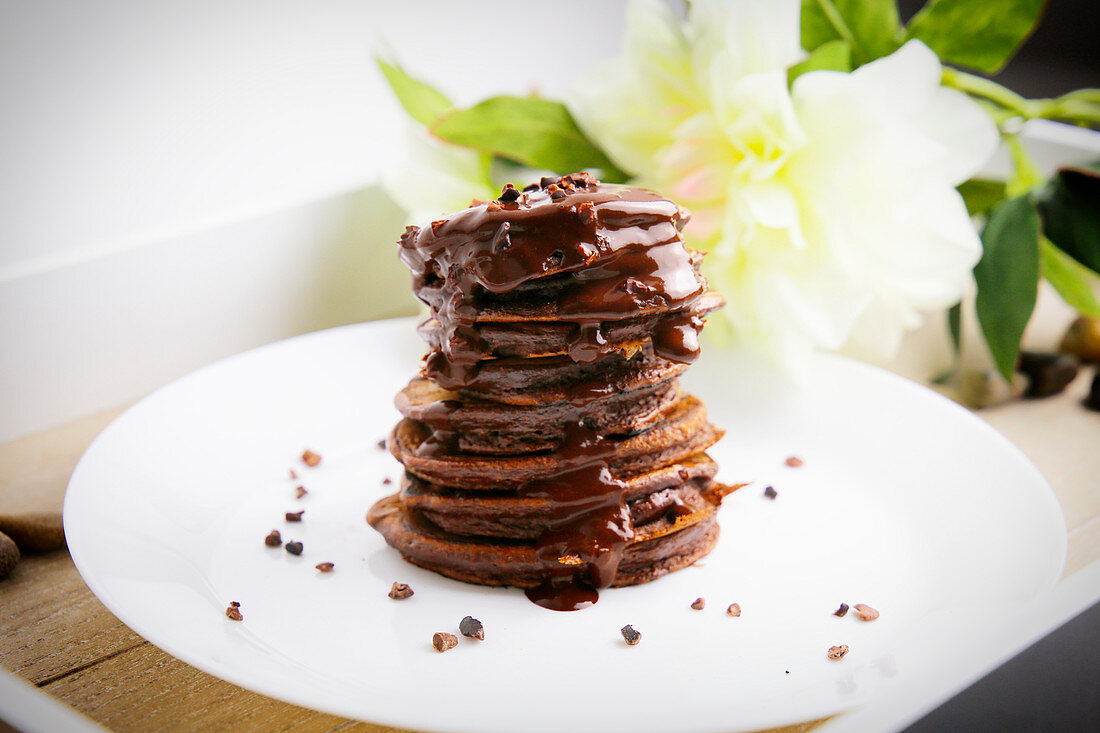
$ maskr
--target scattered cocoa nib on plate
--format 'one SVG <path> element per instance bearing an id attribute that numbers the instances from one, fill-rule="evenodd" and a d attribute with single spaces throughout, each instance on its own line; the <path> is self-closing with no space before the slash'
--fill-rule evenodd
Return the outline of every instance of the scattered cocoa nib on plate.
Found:
<path id="1" fill-rule="evenodd" d="M 318 570 L 323 573 L 331 572 L 334 568 L 334 563 L 326 561 L 318 564 L 314 567 Z"/>
<path id="2" fill-rule="evenodd" d="M 839 617 L 844 617 L 847 613 L 849 609 L 849 605 L 846 603 L 841 603 L 837 610 L 833 612 L 833 615 Z"/>
<path id="3" fill-rule="evenodd" d="M 460 621 L 459 630 L 463 636 L 481 641 L 485 638 L 483 625 L 481 621 L 470 616 L 466 616 Z"/>
<path id="4" fill-rule="evenodd" d="M 231 620 L 236 621 L 243 621 L 243 616 L 239 610 L 240 606 L 240 603 L 235 601 L 231 601 L 224 614 Z"/>
<path id="5" fill-rule="evenodd" d="M 872 621 L 878 618 L 880 614 L 877 610 L 865 604 L 860 603 L 853 606 L 853 609 L 857 616 L 862 621 Z"/>
<path id="6" fill-rule="evenodd" d="M 734 603 L 729 605 L 727 609 L 727 615 L 734 617 L 740 617 L 742 612 L 739 603 Z"/>
<path id="7" fill-rule="evenodd" d="M 769 499 L 773 500 L 777 497 L 778 493 L 773 486 L 770 485 L 765 488 L 764 492 L 764 496 Z"/>
<path id="8" fill-rule="evenodd" d="M 700 597 L 691 603 L 691 608 L 695 610 L 703 610 L 705 607 L 705 598 Z"/>
<path id="9" fill-rule="evenodd" d="M 637 645 L 640 640 L 641 634 L 634 629 L 632 625 L 627 625 L 621 628 L 621 633 L 627 645 L 632 646 Z"/>
<path id="10" fill-rule="evenodd" d="M 804 464 L 803 460 L 796 456 L 790 456 L 785 460 L 785 464 L 789 467 L 795 468 L 803 466 Z"/>
<path id="11" fill-rule="evenodd" d="M 303 544 L 297 541 L 294 541 L 286 543 L 285 548 L 287 552 L 293 555 L 298 556 L 302 555 L 303 549 Z"/>
<path id="12" fill-rule="evenodd" d="M 321 459 L 320 455 L 308 449 L 302 453 L 301 459 L 308 467 L 315 467 L 320 463 Z"/>
<path id="13" fill-rule="evenodd" d="M 438 632 L 433 635 L 432 644 L 436 651 L 441 653 L 458 646 L 458 640 L 456 636 L 452 634 L 444 632 Z"/>
<path id="14" fill-rule="evenodd" d="M 414 592 L 410 586 L 404 583 L 394 582 L 388 594 L 389 598 L 397 600 L 404 600 L 414 595 Z"/>
<path id="15" fill-rule="evenodd" d="M 300 510 L 296 512 L 285 512 L 285 518 L 287 522 L 301 522 L 305 510 Z"/>
<path id="16" fill-rule="evenodd" d="M 289 469 L 289 478 L 292 480 L 296 480 L 298 477 L 297 473 L 292 469 Z"/>
<path id="17" fill-rule="evenodd" d="M 383 485 L 390 485 L 393 483 L 391 478 L 389 477 L 384 477 L 383 481 L 382 482 Z"/>
<path id="18" fill-rule="evenodd" d="M 302 498 L 309 493 L 307 489 L 303 486 L 299 485 L 295 490 L 295 495 L 298 500 Z"/>
<path id="19" fill-rule="evenodd" d="M 385 450 L 387 445 L 386 440 L 385 438 L 378 440 L 376 445 L 378 449 L 383 450 Z"/>
<path id="20" fill-rule="evenodd" d="M 838 660 L 844 657 L 849 651 L 848 645 L 837 645 L 829 648 L 827 654 L 828 658 L 831 660 Z"/>
<path id="21" fill-rule="evenodd" d="M 279 547 L 282 543 L 282 539 L 279 531 L 273 529 L 265 538 L 264 542 L 267 547 Z"/>

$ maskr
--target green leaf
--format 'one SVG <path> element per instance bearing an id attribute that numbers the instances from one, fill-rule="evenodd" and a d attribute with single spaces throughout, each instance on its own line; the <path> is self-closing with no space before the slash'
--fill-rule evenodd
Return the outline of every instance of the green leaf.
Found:
<path id="1" fill-rule="evenodd" d="M 1044 233 L 1059 249 L 1095 272 L 1100 273 L 1100 166 L 1093 164 L 1061 169 L 1036 195 L 1036 202 L 1042 216 Z"/>
<path id="2" fill-rule="evenodd" d="M 799 76 L 810 71 L 821 70 L 829 70 L 846 72 L 851 70 L 851 43 L 838 39 L 824 43 L 811 52 L 808 58 L 788 69 L 788 84 L 792 83 Z"/>
<path id="3" fill-rule="evenodd" d="M 1097 297 L 1096 293 L 1100 283 L 1098 276 L 1055 247 L 1049 240 L 1043 238 L 1041 245 L 1041 265 L 1042 273 L 1068 305 L 1084 315 L 1100 317 L 1100 301 Z"/>
<path id="4" fill-rule="evenodd" d="M 567 173 L 589 168 L 599 168 L 603 179 L 610 182 L 622 182 L 628 177 L 612 163 L 605 154 L 585 137 L 566 108 L 560 103 L 535 97 L 500 96 L 486 100 L 468 109 L 455 111 L 445 116 L 430 127 L 431 131 L 443 140 L 509 159 L 532 167 Z"/>
<path id="5" fill-rule="evenodd" d="M 962 342 L 961 320 L 962 314 L 962 304 L 961 301 L 950 308 L 947 313 L 947 318 L 949 333 L 951 337 L 953 348 L 956 355 L 961 354 Z"/>
<path id="6" fill-rule="evenodd" d="M 1002 181 L 975 178 L 964 182 L 957 187 L 964 200 L 970 215 L 975 216 L 984 214 L 1005 197 L 1006 184 Z"/>
<path id="7" fill-rule="evenodd" d="M 1021 338 L 1035 306 L 1039 276 L 1039 236 L 1040 222 L 1038 212 L 1027 196 L 1005 199 L 993 208 L 981 236 L 984 248 L 983 257 L 973 271 L 978 287 L 976 302 L 977 317 L 995 363 L 1006 380 L 1012 380 L 1019 352 Z"/>
<path id="8" fill-rule="evenodd" d="M 1012 57 L 1037 26 L 1045 5 L 1045 0 L 930 0 L 910 21 L 906 34 L 907 39 L 919 39 L 928 45 L 944 62 L 967 67 L 991 74 L 1000 70 Z"/>
<path id="9" fill-rule="evenodd" d="M 427 84 L 408 75 L 404 70 L 379 58 L 377 63 L 402 106 L 415 120 L 425 125 L 430 125 L 454 107 L 451 101 L 439 91 Z"/>
<path id="10" fill-rule="evenodd" d="M 801 0 L 801 42 L 804 49 L 810 52 L 831 41 L 838 40 L 847 41 L 851 46 L 851 59 L 855 67 L 891 53 L 900 46 L 898 40 L 901 32 L 895 0 Z"/>

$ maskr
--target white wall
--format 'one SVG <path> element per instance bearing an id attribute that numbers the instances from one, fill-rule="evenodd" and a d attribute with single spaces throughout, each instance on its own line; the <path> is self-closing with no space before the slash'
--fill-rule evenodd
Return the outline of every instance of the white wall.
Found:
<path id="1" fill-rule="evenodd" d="M 0 442 L 130 400 L 197 366 L 261 343 L 326 326 L 411 312 L 407 276 L 395 261 L 392 245 L 401 229 L 401 216 L 371 185 L 401 139 L 404 119 L 372 61 L 379 52 L 395 55 L 410 71 L 432 80 L 462 104 L 495 92 L 521 92 L 533 87 L 559 94 L 579 65 L 613 52 L 621 33 L 622 3 L 561 0 L 551 3 L 447 2 L 312 2 L 0 0 Z"/>

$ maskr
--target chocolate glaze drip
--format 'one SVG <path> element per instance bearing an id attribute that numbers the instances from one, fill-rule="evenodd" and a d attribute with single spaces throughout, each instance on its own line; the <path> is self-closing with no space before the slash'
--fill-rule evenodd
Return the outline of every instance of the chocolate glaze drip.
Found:
<path id="1" fill-rule="evenodd" d="M 521 495 L 549 500 L 552 510 L 548 529 L 536 542 L 536 556 L 548 572 L 546 580 L 540 585 L 527 591 L 527 597 L 540 606 L 557 611 L 577 610 L 596 602 L 599 588 L 607 587 L 613 582 L 624 551 L 634 536 L 631 514 L 624 501 L 625 484 L 612 476 L 607 461 L 614 453 L 616 445 L 578 422 L 567 423 L 564 443 L 557 453 L 560 469 L 555 476 L 525 484 L 520 490 Z"/>
<path id="2" fill-rule="evenodd" d="M 691 311 L 707 288 L 698 272 L 699 254 L 686 250 L 679 236 L 688 212 L 657 194 L 643 189 L 598 184 L 584 173 L 525 187 L 521 193 L 508 186 L 498 200 L 476 205 L 424 228 L 409 227 L 400 240 L 399 257 L 412 270 L 414 293 L 430 307 L 440 326 L 439 348 L 428 355 L 422 373 L 436 384 L 459 393 L 474 386 L 482 360 L 494 356 L 478 332 L 478 319 L 486 305 L 512 298 L 551 299 L 553 320 L 575 325 L 565 357 L 577 363 L 593 363 L 612 354 L 603 324 L 647 314 L 661 314 L 650 334 L 653 354 L 667 361 L 690 364 L 699 354 L 698 333 L 704 322 Z M 536 543 L 536 556 L 544 572 L 545 582 L 526 593 L 538 605 L 560 611 L 580 609 L 597 601 L 598 590 L 613 583 L 623 554 L 635 535 L 630 512 L 624 497 L 625 483 L 613 476 L 607 461 L 615 455 L 616 442 L 589 428 L 580 417 L 586 403 L 608 395 L 611 385 L 597 380 L 572 384 L 565 396 L 575 409 L 565 422 L 564 441 L 553 454 L 559 467 L 554 475 L 521 486 L 519 495 L 546 499 L 551 507 L 549 526 Z M 462 402 L 447 400 L 434 403 L 421 420 L 433 432 L 416 450 L 420 456 L 460 453 L 458 437 L 448 418 Z M 673 491 L 651 498 L 655 511 L 668 511 L 672 518 L 691 511 Z"/>

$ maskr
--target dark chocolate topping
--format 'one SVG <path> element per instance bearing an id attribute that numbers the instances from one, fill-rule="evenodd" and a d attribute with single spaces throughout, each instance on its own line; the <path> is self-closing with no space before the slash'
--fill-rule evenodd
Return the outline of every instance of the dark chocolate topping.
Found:
<path id="1" fill-rule="evenodd" d="M 414 293 L 429 305 L 442 328 L 441 353 L 453 366 L 448 370 L 459 375 L 487 354 L 474 326 L 481 303 L 511 292 L 532 281 L 565 274 L 558 298 L 557 318 L 578 325 L 576 344 L 569 354 L 578 361 L 591 361 L 601 355 L 601 323 L 636 316 L 657 308 L 670 312 L 688 309 L 705 293 L 705 281 L 695 272 L 696 256 L 681 243 L 680 230 L 688 220 L 684 209 L 653 192 L 642 189 L 585 182 L 583 187 L 571 182 L 565 189 L 559 186 L 567 177 L 513 200 L 473 206 L 424 228 L 410 227 L 400 241 L 399 256 L 414 274 Z M 658 330 L 674 336 L 669 342 L 656 347 L 675 361 L 691 362 L 698 350 L 674 328 Z"/>

